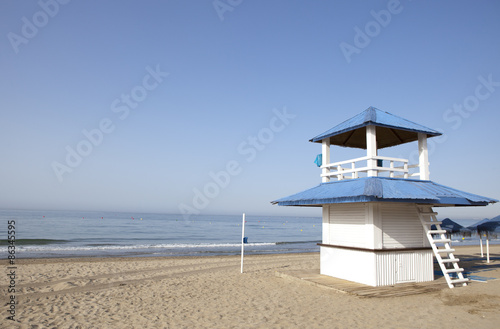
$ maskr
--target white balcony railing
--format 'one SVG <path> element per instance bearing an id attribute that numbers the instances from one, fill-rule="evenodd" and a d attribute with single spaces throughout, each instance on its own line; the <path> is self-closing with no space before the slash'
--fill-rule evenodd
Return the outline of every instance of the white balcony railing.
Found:
<path id="1" fill-rule="evenodd" d="M 339 180 L 348 179 L 352 179 L 369 176 L 377 176 L 399 178 L 407 178 L 416 176 L 420 176 L 419 170 L 415 171 L 414 168 L 419 168 L 418 164 L 409 165 L 407 159 L 394 158 L 379 156 L 373 157 L 362 157 L 349 160 L 332 163 L 321 166 L 323 170 L 321 177 L 336 178 Z M 390 166 L 383 166 L 387 164 Z"/>

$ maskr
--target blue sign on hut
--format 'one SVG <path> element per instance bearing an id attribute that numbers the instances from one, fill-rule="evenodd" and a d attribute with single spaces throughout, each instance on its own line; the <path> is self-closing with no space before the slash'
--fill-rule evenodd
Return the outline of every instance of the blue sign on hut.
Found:
<path id="1" fill-rule="evenodd" d="M 467 206 L 484 206 L 498 201 L 441 185 L 429 180 L 429 168 L 427 139 L 442 134 L 437 131 L 375 108 L 370 108 L 310 140 L 322 145 L 321 185 L 272 202 L 281 206 L 311 206 L 322 207 L 323 227 L 320 248 L 320 273 L 326 275 L 373 286 L 392 285 L 407 282 L 422 282 L 434 280 L 433 256 L 436 258 L 450 288 L 458 284 L 466 285 L 468 280 L 464 276 L 446 236 L 446 232 L 437 220 L 433 207 Z M 406 159 L 378 155 L 378 150 L 416 141 L 418 145 L 418 164 L 412 164 Z M 331 162 L 331 149 L 333 145 L 366 150 L 366 156 L 342 161 Z M 454 279 L 450 273 L 458 274 Z"/>

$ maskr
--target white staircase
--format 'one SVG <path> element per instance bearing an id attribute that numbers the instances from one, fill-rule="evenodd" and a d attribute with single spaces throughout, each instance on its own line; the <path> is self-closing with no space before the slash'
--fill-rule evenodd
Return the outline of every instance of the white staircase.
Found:
<path id="1" fill-rule="evenodd" d="M 451 240 L 447 238 L 445 230 L 441 229 L 440 225 L 442 222 L 438 221 L 436 217 L 437 213 L 433 211 L 430 206 L 417 206 L 419 217 L 425 232 L 444 276 L 449 287 L 454 288 L 456 284 L 460 284 L 466 286 L 469 279 L 464 277 L 463 274 L 464 269 L 459 267 L 458 263 L 459 259 L 455 257 L 453 253 L 455 250 L 451 248 L 450 244 Z M 451 278 L 449 273 L 456 273 L 457 277 Z M 430 228 L 434 225 L 435 229 Z"/>

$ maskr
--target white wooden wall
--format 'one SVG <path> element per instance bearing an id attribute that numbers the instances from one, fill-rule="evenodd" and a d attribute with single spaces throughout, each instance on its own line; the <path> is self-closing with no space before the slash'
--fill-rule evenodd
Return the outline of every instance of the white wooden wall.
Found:
<path id="1" fill-rule="evenodd" d="M 367 203 L 335 204 L 323 206 L 323 243 L 338 246 L 364 248 L 373 250 L 429 247 L 428 241 L 425 236 L 415 205 L 410 203 L 371 202 Z M 379 252 L 367 250 L 355 250 L 322 246 L 320 250 L 321 258 L 321 273 L 327 275 L 374 286 L 392 285 L 397 283 L 430 281 L 434 280 L 433 269 L 433 257 L 432 250 L 414 250 L 410 251 L 400 250 Z"/>
<path id="2" fill-rule="evenodd" d="M 377 253 L 375 262 L 377 267 L 376 272 L 376 286 L 392 285 L 394 284 L 410 282 L 424 282 L 434 280 L 433 257 L 432 250 L 418 250 L 420 251 L 404 252 L 393 252 Z"/>
<path id="3" fill-rule="evenodd" d="M 382 234 L 383 248 L 405 248 L 424 247 L 428 245 L 424 241 L 426 240 L 421 222 L 420 221 L 414 204 L 396 203 L 381 203 L 380 209 L 380 213 L 382 224 Z"/>
<path id="4" fill-rule="evenodd" d="M 335 277 L 372 286 L 383 286 L 411 282 L 424 282 L 434 280 L 433 257 L 432 250 L 422 250 L 407 252 L 403 251 L 385 252 L 373 252 L 358 250 L 353 250 L 331 247 L 325 247 L 321 246 L 320 250 L 321 274 Z"/>
<path id="5" fill-rule="evenodd" d="M 371 227 L 366 225 L 367 219 L 367 203 L 353 203 L 351 204 L 337 204 L 329 206 L 329 230 L 328 243 L 336 245 L 354 247 L 369 247 L 367 244 L 368 232 Z"/>
<path id="6" fill-rule="evenodd" d="M 330 238 L 330 228 L 329 211 L 330 205 L 323 205 L 322 208 L 322 243 L 326 244 L 330 244 L 331 243 Z"/>
<path id="7" fill-rule="evenodd" d="M 375 254 L 372 252 L 330 247 L 322 247 L 320 249 L 320 273 L 326 275 L 372 286 L 377 286 L 376 273 Z"/>
<path id="8" fill-rule="evenodd" d="M 411 248 L 430 247 L 426 238 L 414 204 L 405 203 L 373 202 L 368 203 L 333 204 L 323 206 L 323 243 L 344 246 L 374 249 Z"/>

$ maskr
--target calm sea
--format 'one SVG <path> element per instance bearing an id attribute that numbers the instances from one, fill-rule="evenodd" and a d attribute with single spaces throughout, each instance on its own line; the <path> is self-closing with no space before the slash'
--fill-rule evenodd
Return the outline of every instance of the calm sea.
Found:
<path id="1" fill-rule="evenodd" d="M 36 211 L 0 210 L 0 258 L 7 258 L 7 234 L 9 221 L 15 221 L 16 258 L 61 257 L 102 256 L 189 256 L 240 254 L 241 249 L 242 217 L 213 215 L 193 216 L 186 222 L 181 215 L 137 213 L 65 211 Z M 244 254 L 287 253 L 314 252 L 319 250 L 317 243 L 321 241 L 321 217 L 292 217 L 246 216 L 245 235 L 248 239 Z"/>
<path id="2" fill-rule="evenodd" d="M 107 256 L 183 256 L 228 255 L 241 254 L 242 216 L 225 216 L 217 215 L 191 216 L 188 222 L 181 215 L 137 213 L 65 211 L 34 211 L 0 210 L 0 259 L 6 259 L 8 254 L 7 242 L 8 222 L 15 220 L 16 258 Z M 245 246 L 245 254 L 319 252 L 317 243 L 321 241 L 321 217 L 294 217 L 246 216 L 245 235 L 249 239 Z M 452 237 L 453 245 L 479 245 L 479 236 L 465 237 L 458 235 Z M 500 244 L 499 236 L 494 236 L 489 243 Z"/>

